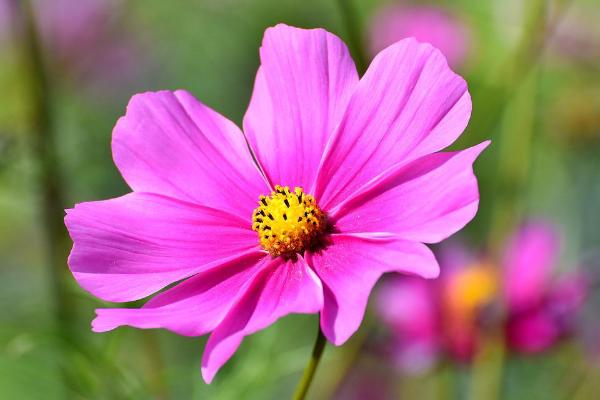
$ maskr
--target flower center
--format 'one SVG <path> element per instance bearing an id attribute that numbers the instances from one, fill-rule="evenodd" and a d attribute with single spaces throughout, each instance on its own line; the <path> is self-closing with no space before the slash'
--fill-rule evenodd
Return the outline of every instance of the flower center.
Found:
<path id="1" fill-rule="evenodd" d="M 324 232 L 326 227 L 325 214 L 321 211 L 312 195 L 305 194 L 302 188 L 296 187 L 292 192 L 288 186 L 284 187 L 277 185 L 270 196 L 259 196 L 259 206 L 254 210 L 252 229 L 258 232 L 259 240 L 261 247 L 273 256 L 290 255 L 302 252 L 316 243 Z"/>
<path id="2" fill-rule="evenodd" d="M 465 316 L 472 316 L 480 307 L 484 306 L 492 301 L 498 289 L 498 279 L 494 267 L 486 263 L 477 263 L 456 274 L 450 281 L 447 290 L 446 297 L 447 295 L 446 303 L 450 310 L 454 315 Z"/>

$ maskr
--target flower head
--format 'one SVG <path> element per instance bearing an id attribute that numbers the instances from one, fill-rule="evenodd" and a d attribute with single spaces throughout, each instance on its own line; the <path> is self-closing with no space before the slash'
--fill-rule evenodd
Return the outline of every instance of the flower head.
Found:
<path id="1" fill-rule="evenodd" d="M 476 213 L 479 195 L 472 165 L 487 142 L 463 151 L 440 152 L 460 135 L 470 118 L 471 104 L 465 81 L 449 69 L 440 51 L 409 38 L 380 53 L 360 80 L 344 42 L 322 29 L 306 30 L 280 25 L 267 29 L 260 52 L 261 62 L 242 132 L 233 123 L 201 103 L 186 91 L 146 93 L 134 96 L 114 129 L 112 146 L 115 163 L 133 191 L 121 198 L 80 204 L 67 211 L 66 223 L 74 244 L 68 263 L 80 286 L 104 300 L 122 302 L 144 298 L 178 281 L 174 286 L 153 296 L 141 309 L 99 309 L 92 330 L 102 332 L 123 325 L 145 328 L 164 328 L 183 335 L 201 335 L 212 332 L 203 355 L 202 373 L 208 383 L 246 337 L 290 313 L 320 313 L 321 328 L 328 340 L 339 346 L 359 328 L 372 287 L 384 272 L 401 272 L 434 279 L 439 273 L 438 263 L 425 243 L 437 243 L 463 227 Z"/>
<path id="2" fill-rule="evenodd" d="M 538 222 L 526 224 L 516 233 L 506 248 L 501 267 L 496 269 L 488 259 L 467 252 L 461 247 L 456 246 L 446 247 L 441 253 L 441 264 L 445 273 L 437 282 L 429 282 L 416 278 L 399 278 L 386 282 L 378 296 L 378 313 L 389 327 L 394 337 L 394 353 L 396 360 L 428 359 L 430 366 L 432 357 L 447 354 L 460 361 L 469 361 L 476 351 L 481 330 L 482 316 L 489 307 L 500 302 L 505 304 L 505 314 L 501 322 L 506 335 L 507 346 L 514 351 L 530 353 L 545 350 L 571 331 L 575 317 L 582 305 L 586 290 L 584 278 L 578 274 L 564 275 L 553 280 L 551 275 L 556 259 L 558 243 L 555 231 L 545 224 Z M 401 316 L 382 310 L 404 308 L 406 304 L 414 305 L 408 313 Z M 415 332 L 415 327 L 426 327 Z M 407 363 L 400 362 L 404 368 Z"/>
<path id="3" fill-rule="evenodd" d="M 259 240 L 262 248 L 273 256 L 292 256 L 298 253 L 302 253 L 308 249 L 313 249 L 319 245 L 319 241 L 325 232 L 327 225 L 325 214 L 319 208 L 313 196 L 305 194 L 302 188 L 296 187 L 293 191 L 288 187 L 283 187 L 276 185 L 270 196 L 260 196 L 259 206 L 254 210 L 252 229 L 258 232 Z"/>
<path id="4" fill-rule="evenodd" d="M 454 16 L 439 8 L 419 6 L 410 7 L 398 5 L 387 5 L 377 12 L 370 25 L 370 43 L 371 51 L 375 54 L 390 45 L 404 38 L 413 37 L 420 41 L 429 43 L 441 50 L 452 66 L 457 66 L 463 63 L 467 55 L 469 44 L 469 39 L 466 27 Z"/>

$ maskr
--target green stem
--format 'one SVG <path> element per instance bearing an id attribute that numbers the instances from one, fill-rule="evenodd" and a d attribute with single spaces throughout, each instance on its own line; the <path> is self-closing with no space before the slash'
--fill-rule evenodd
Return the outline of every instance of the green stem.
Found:
<path id="1" fill-rule="evenodd" d="M 37 182 L 41 196 L 40 213 L 42 217 L 53 289 L 57 302 L 57 309 L 59 320 L 64 323 L 68 318 L 71 301 L 67 298 L 68 292 L 63 278 L 66 272 L 65 266 L 66 260 L 66 232 L 63 221 L 64 209 L 64 204 L 58 160 L 55 148 L 54 122 L 51 109 L 52 95 L 40 46 L 38 33 L 30 3 L 26 1 L 14 3 L 14 9 L 17 21 L 14 26 L 23 26 L 22 31 L 17 31 L 22 35 L 24 64 L 28 74 L 29 92 L 31 103 L 31 118 L 32 130 L 30 140 L 31 152 L 37 163 L 36 173 Z"/>
<path id="2" fill-rule="evenodd" d="M 471 368 L 471 380 L 468 395 L 468 400 L 476 400 L 480 399 L 497 400 L 502 398 L 502 384 L 504 376 L 505 347 L 504 342 L 504 336 L 500 333 L 483 333 L 480 337 L 480 348 L 474 358 Z M 492 330 L 496 332 L 501 332 L 501 327 L 497 327 Z"/>
<path id="3" fill-rule="evenodd" d="M 294 393 L 293 400 L 303 400 L 305 397 L 311 384 L 322 355 L 326 344 L 326 340 L 319 326 L 317 335 L 310 360 L 305 368 L 303 375 Z"/>
<path id="4" fill-rule="evenodd" d="M 368 65 L 363 42 L 362 30 L 358 20 L 357 14 L 351 2 L 353 0 L 337 0 L 340 11 L 347 36 L 347 41 L 354 57 L 358 72 L 361 74 L 365 72 Z"/>
<path id="5" fill-rule="evenodd" d="M 160 342 L 156 332 L 152 331 L 144 331 L 142 333 L 143 345 L 149 361 L 148 370 L 149 385 L 154 395 L 157 400 L 166 400 L 170 399 L 168 386 L 165 374 L 164 361 L 161 353 L 160 352 Z"/>
<path id="6" fill-rule="evenodd" d="M 503 90 L 505 101 L 500 115 L 501 125 L 501 134 L 499 140 L 499 153 L 497 163 L 497 176 L 495 180 L 495 193 L 498 194 L 491 209 L 491 217 L 489 225 L 488 246 L 496 257 L 508 233 L 514 230 L 520 219 L 522 195 L 527 183 L 534 131 L 534 115 L 536 96 L 536 80 L 537 62 L 548 33 L 549 21 L 547 5 L 544 0 L 536 0 L 528 4 L 527 19 L 522 37 L 515 53 L 512 65 L 507 68 Z"/>
<path id="7" fill-rule="evenodd" d="M 13 1 L 11 10 L 14 14 L 13 23 L 16 36 L 22 45 L 22 56 L 25 70 L 27 74 L 27 80 L 31 110 L 30 118 L 32 131 L 29 140 L 32 155 L 36 163 L 36 181 L 40 199 L 39 210 L 45 243 L 45 248 L 57 325 L 56 329 L 61 350 L 65 351 L 67 347 L 75 345 L 74 334 L 72 330 L 73 302 L 69 293 L 66 277 L 66 261 L 68 250 L 68 242 L 63 220 L 65 202 L 61 185 L 60 171 L 56 149 L 53 114 L 51 105 L 53 101 L 51 87 L 45 65 L 34 15 L 30 1 Z M 62 370 L 65 382 L 69 389 L 75 386 L 65 361 Z"/>
<path id="8" fill-rule="evenodd" d="M 526 30 L 514 52 L 502 67 L 500 76 L 488 74 L 488 80 L 482 83 L 482 87 L 478 93 L 476 92 L 474 97 L 485 98 L 487 102 L 479 102 L 479 112 L 473 114 L 466 132 L 461 136 L 471 141 L 475 139 L 480 141 L 489 137 L 489 133 L 497 129 L 503 118 L 508 104 L 513 100 L 515 91 L 527 78 L 532 70 L 538 66 L 549 38 L 559 25 L 566 14 L 573 0 L 560 0 L 556 5 L 554 14 L 545 18 L 546 14 L 529 14 Z M 532 1 L 531 5 L 535 6 L 540 2 Z M 498 188 L 493 192 L 498 194 Z"/>

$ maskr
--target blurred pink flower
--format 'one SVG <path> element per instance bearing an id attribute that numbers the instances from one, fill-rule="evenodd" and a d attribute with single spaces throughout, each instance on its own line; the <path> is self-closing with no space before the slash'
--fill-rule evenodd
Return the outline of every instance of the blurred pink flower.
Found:
<path id="1" fill-rule="evenodd" d="M 469 361 L 476 350 L 481 327 L 482 313 L 490 306 L 499 301 L 505 304 L 504 326 L 508 348 L 520 352 L 537 352 L 545 350 L 572 330 L 575 317 L 582 306 L 586 291 L 586 282 L 581 275 L 574 273 L 552 279 L 553 268 L 556 262 L 558 247 L 557 235 L 549 225 L 538 222 L 527 224 L 516 233 L 507 247 L 501 270 L 496 269 L 485 259 L 456 246 L 447 247 L 439 254 L 443 273 L 439 280 L 431 282 L 416 278 L 396 278 L 385 282 L 377 297 L 377 311 L 392 333 L 394 358 L 406 371 L 405 360 L 412 360 L 408 365 L 414 369 L 414 360 L 428 360 L 428 365 L 433 363 L 432 356 L 446 354 L 460 361 Z"/>
<path id="2" fill-rule="evenodd" d="M 186 91 L 146 93 L 134 96 L 114 129 L 112 146 L 114 161 L 133 192 L 120 198 L 79 204 L 67 211 L 66 223 L 74 244 L 68 263 L 76 280 L 85 289 L 106 301 L 125 302 L 144 298 L 176 282 L 183 281 L 151 298 L 141 309 L 99 309 L 91 326 L 98 333 L 126 325 L 143 328 L 165 328 L 180 334 L 194 336 L 212 332 L 203 355 L 202 372 L 207 383 L 236 350 L 244 337 L 273 324 L 277 319 L 291 313 L 320 313 L 320 327 L 329 341 L 340 346 L 359 328 L 372 287 L 384 272 L 401 272 L 434 279 L 439 273 L 438 264 L 425 243 L 437 243 L 463 227 L 477 212 L 479 194 L 472 164 L 488 142 L 457 152 L 438 152 L 456 140 L 469 121 L 471 104 L 465 81 L 449 69 L 440 51 L 409 38 L 379 53 L 361 80 L 343 41 L 322 29 L 305 30 L 282 25 L 267 29 L 260 52 L 261 62 L 242 133 L 233 123 L 201 103 Z"/>
<path id="3" fill-rule="evenodd" d="M 128 81 L 141 74 L 140 68 L 142 55 L 134 39 L 117 20 L 123 3 L 119 0 L 31 0 L 32 6 L 46 58 L 50 66 L 69 78 L 88 84 L 101 84 L 112 83 L 116 86 Z M 4 19 L 10 18 L 10 0 L 0 0 L 0 25 Z M 10 33 L 5 29 L 0 34 L 5 36 Z"/>
<path id="4" fill-rule="evenodd" d="M 519 231 L 508 248 L 505 260 L 505 273 L 504 294 L 508 310 L 508 318 L 506 326 L 507 343 L 516 350 L 523 352 L 536 352 L 544 350 L 552 345 L 572 329 L 575 314 L 581 308 L 586 292 L 586 284 L 583 276 L 575 273 L 552 280 L 552 268 L 556 264 L 559 246 L 556 232 L 549 226 L 539 223 L 526 225 Z"/>
<path id="5" fill-rule="evenodd" d="M 376 14 L 370 23 L 369 42 L 371 53 L 376 54 L 383 49 L 404 38 L 415 37 L 418 41 L 429 43 L 438 48 L 446 57 L 450 65 L 457 67 L 464 62 L 468 52 L 469 38 L 466 27 L 456 18 L 443 9 L 423 6 L 408 6 L 393 4 L 381 8 Z"/>
<path id="6" fill-rule="evenodd" d="M 442 325 L 438 318 L 440 314 L 437 287 L 436 283 L 413 277 L 393 278 L 385 282 L 378 293 L 376 306 L 378 313 L 394 335 L 394 343 L 387 351 L 392 354 L 393 359 L 397 366 L 406 371 L 417 373 L 427 370 L 434 364 L 438 357 L 441 346 L 439 331 Z"/>

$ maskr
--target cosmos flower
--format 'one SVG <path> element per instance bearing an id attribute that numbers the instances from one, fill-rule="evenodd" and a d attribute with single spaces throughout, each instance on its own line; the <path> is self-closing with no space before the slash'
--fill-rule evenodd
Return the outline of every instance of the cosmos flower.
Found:
<path id="1" fill-rule="evenodd" d="M 404 38 L 413 37 L 422 42 L 429 43 L 438 48 L 446 57 L 451 66 L 459 66 L 464 62 L 468 52 L 469 44 L 469 36 L 466 28 L 458 19 L 442 9 L 432 7 L 418 6 L 410 7 L 392 4 L 381 8 L 375 15 L 370 25 L 369 36 L 369 43 L 372 54 L 376 54 L 386 47 Z"/>
<path id="2" fill-rule="evenodd" d="M 159 292 L 140 309 L 99 309 L 92 330 L 103 333 L 123 324 L 139 328 L 164 328 L 182 335 L 196 336 L 211 332 L 202 359 L 203 378 L 210 383 L 218 369 L 233 355 L 244 337 L 266 327 L 289 313 L 320 313 L 320 327 L 328 340 L 337 345 L 344 343 L 360 326 L 371 289 L 384 272 L 400 272 L 434 279 L 440 271 L 435 257 L 424 243 L 438 242 L 460 229 L 476 215 L 479 195 L 472 164 L 488 142 L 462 151 L 438 152 L 455 141 L 470 120 L 471 102 L 465 81 L 449 69 L 443 55 L 431 46 L 411 39 L 399 42 L 378 55 L 361 80 L 343 41 L 322 29 L 307 30 L 281 25 L 266 30 L 260 53 L 261 61 L 250 103 L 243 122 L 243 131 L 185 91 L 146 93 L 134 96 L 113 132 L 113 160 L 133 192 L 119 198 L 79 204 L 67 211 L 66 224 L 74 243 L 68 265 L 80 286 L 103 300 L 126 303 Z"/>
<path id="3" fill-rule="evenodd" d="M 581 307 L 586 293 L 585 281 L 579 273 L 567 274 L 552 280 L 552 269 L 556 263 L 558 244 L 555 232 L 544 223 L 528 223 L 517 232 L 506 249 L 500 270 L 494 267 L 489 260 L 469 253 L 462 247 L 448 247 L 441 253 L 442 277 L 433 283 L 417 278 L 396 278 L 385 283 L 378 296 L 377 307 L 378 313 L 392 332 L 393 342 L 390 351 L 398 365 L 405 370 L 419 372 L 430 367 L 441 355 L 448 355 L 457 360 L 467 362 L 472 358 L 477 348 L 477 343 L 486 309 L 499 302 L 504 303 L 505 313 L 501 320 L 509 350 L 525 353 L 535 353 L 545 350 L 572 331 L 575 316 Z"/>

